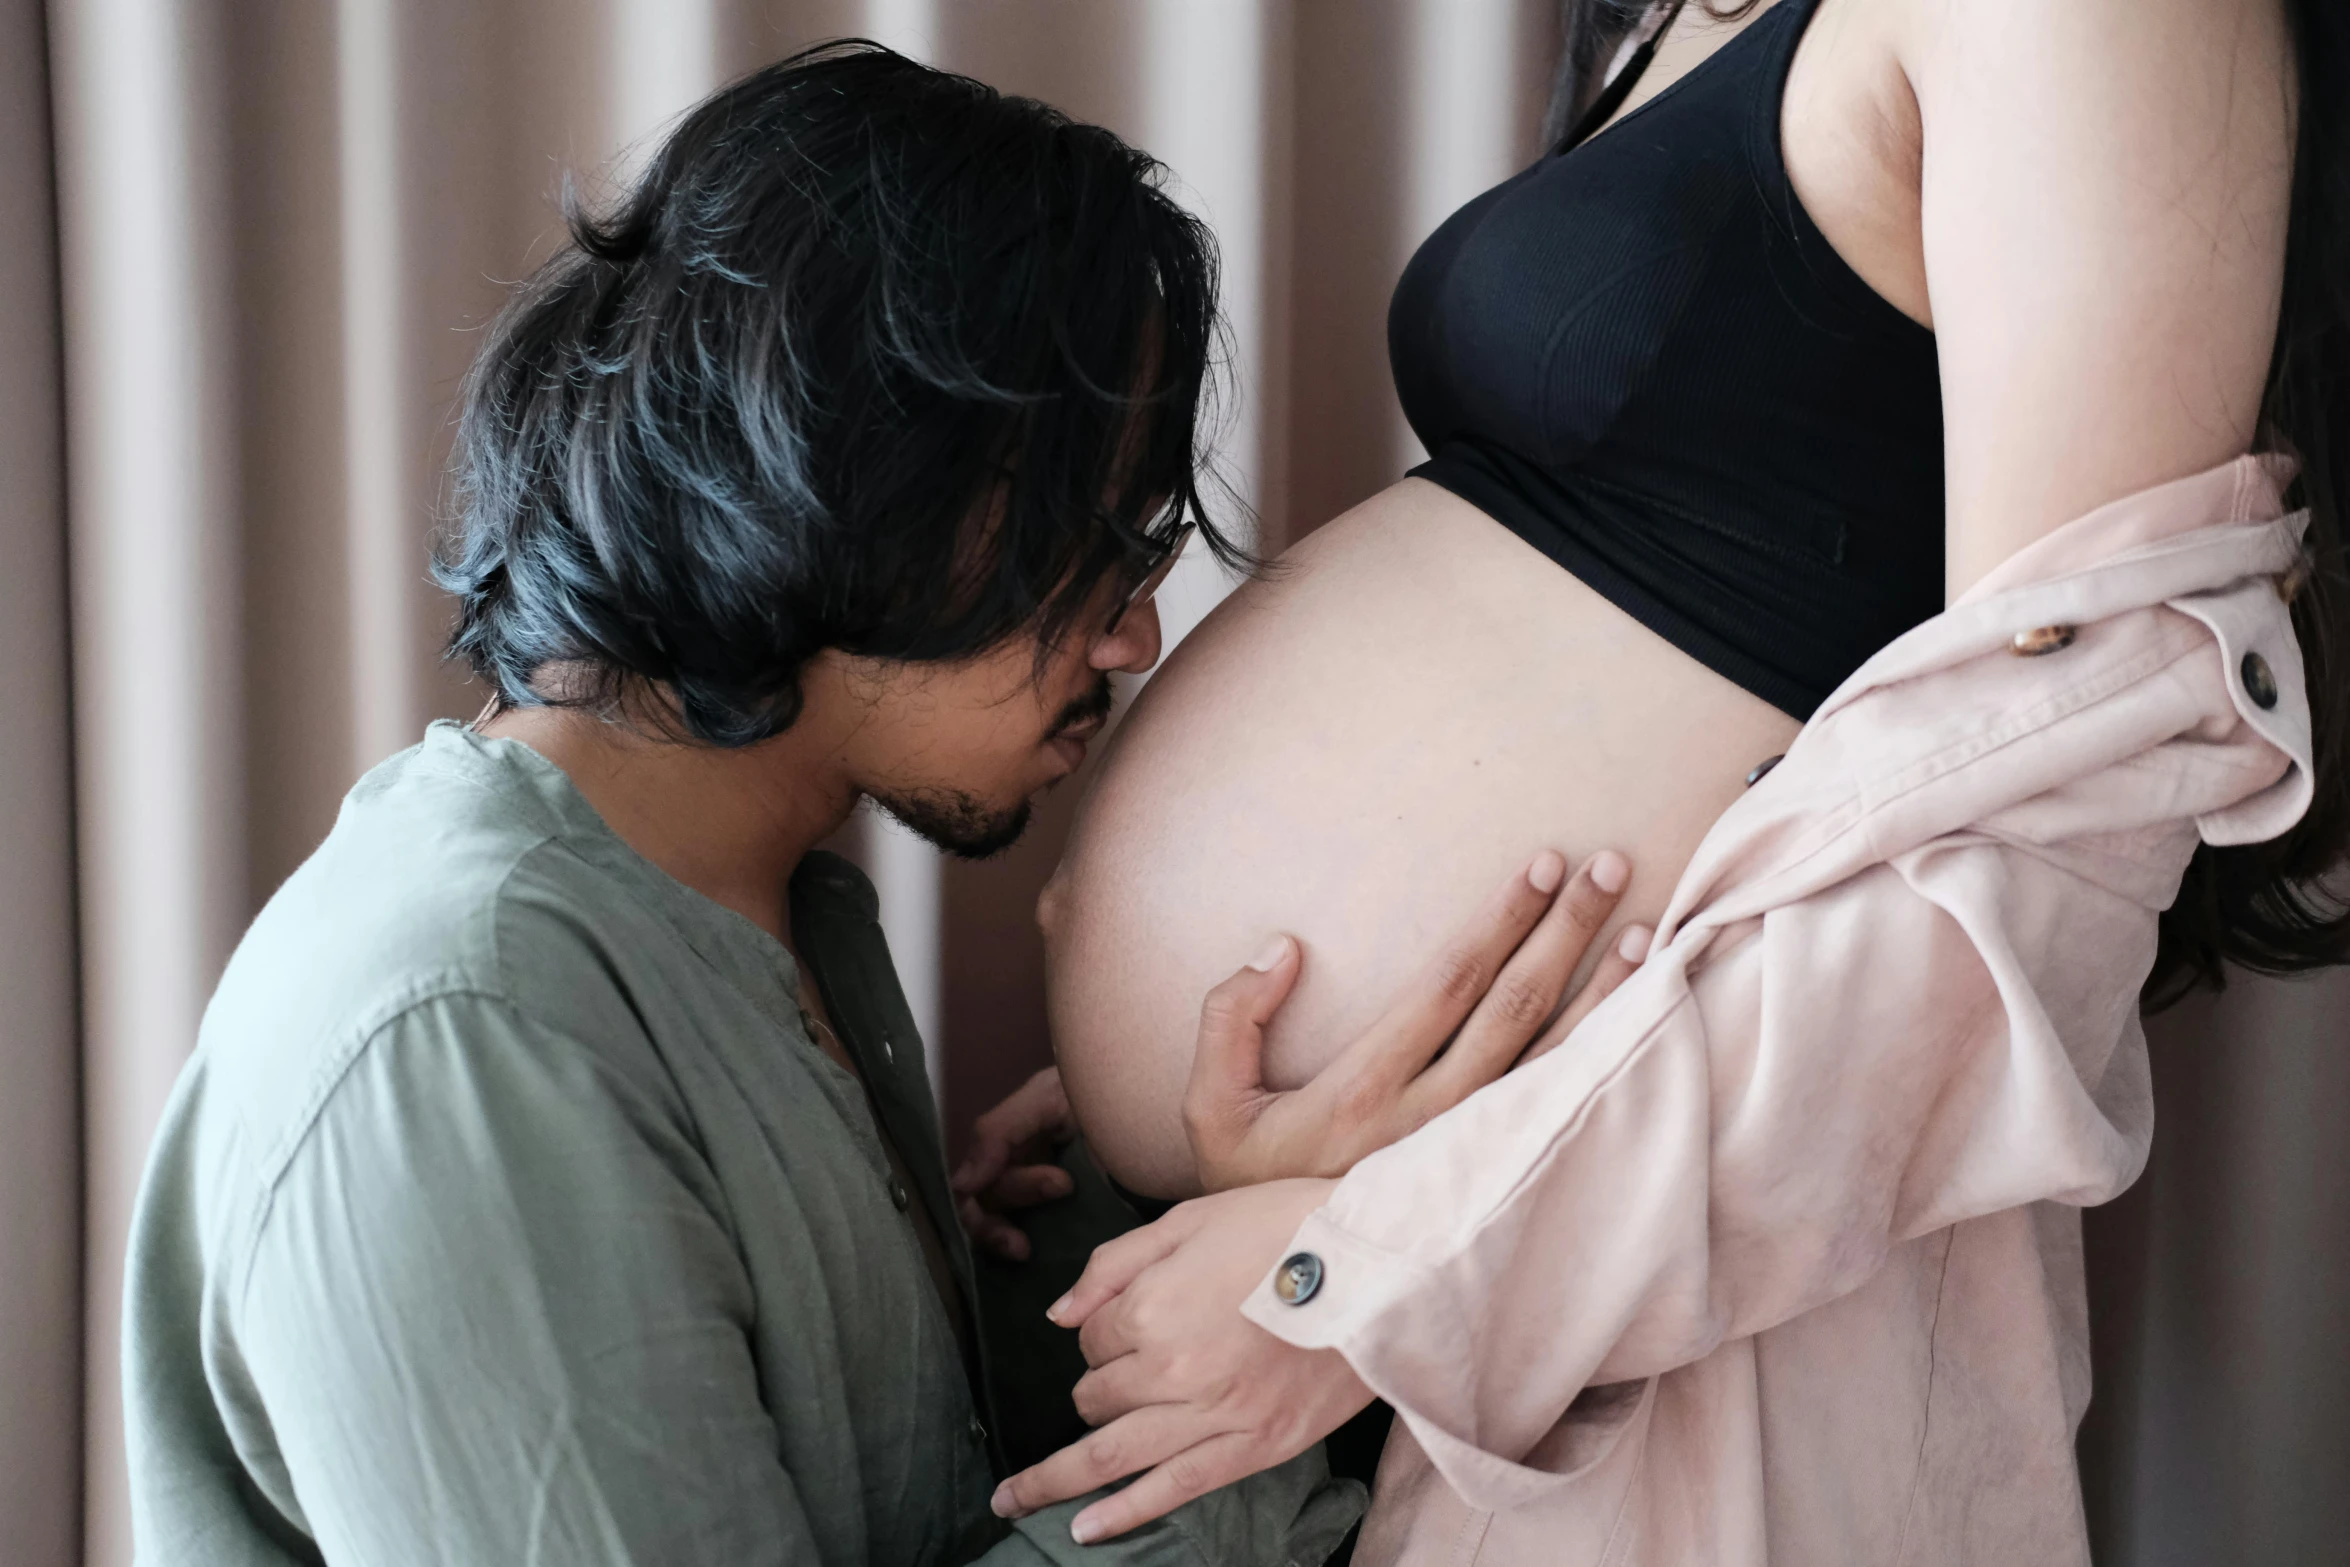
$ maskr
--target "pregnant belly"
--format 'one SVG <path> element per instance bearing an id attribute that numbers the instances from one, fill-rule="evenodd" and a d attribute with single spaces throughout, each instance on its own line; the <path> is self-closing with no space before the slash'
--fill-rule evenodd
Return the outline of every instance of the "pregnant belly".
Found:
<path id="1" fill-rule="evenodd" d="M 1509 873 L 1547 845 L 1576 860 L 1614 846 L 1635 865 L 1616 923 L 1654 920 L 1699 841 L 1760 759 L 1785 750 L 1797 722 L 1672 647 L 1466 502 L 1424 481 L 1406 480 L 1324 527 L 1287 554 L 1268 579 L 1245 584 L 1182 644 L 1119 725 L 1042 905 L 1054 1043 L 1074 1108 L 1104 1166 L 1136 1191 L 1174 1198 L 1197 1190 L 1179 1114 L 1203 994 L 1282 930 L 1296 935 L 1306 953 L 1301 981 L 1267 1037 L 1267 1076 L 1283 1087 L 1304 1081 L 1389 1006 L 1403 984 Z"/>

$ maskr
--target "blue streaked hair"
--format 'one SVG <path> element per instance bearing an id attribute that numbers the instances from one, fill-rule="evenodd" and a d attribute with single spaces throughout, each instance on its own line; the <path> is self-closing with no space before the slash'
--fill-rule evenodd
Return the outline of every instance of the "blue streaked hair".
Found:
<path id="1" fill-rule="evenodd" d="M 783 732 L 801 710 L 800 670 L 822 648 L 903 661 L 956 660 L 1033 630 L 1050 646 L 1105 578 L 1132 570 L 1188 519 L 1228 565 L 1250 559 L 1202 508 L 1203 408 L 1218 379 L 1217 255 L 1211 234 L 1163 191 L 1163 167 L 1105 130 L 856 39 L 801 52 L 726 87 L 685 116 L 614 210 L 597 216 L 567 201 L 570 242 L 518 290 L 491 329 L 465 385 L 454 459 L 454 514 L 434 557 L 435 578 L 459 604 L 449 647 L 508 705 L 578 704 L 613 713 L 634 683 L 670 691 L 682 740 L 739 747 Z"/>

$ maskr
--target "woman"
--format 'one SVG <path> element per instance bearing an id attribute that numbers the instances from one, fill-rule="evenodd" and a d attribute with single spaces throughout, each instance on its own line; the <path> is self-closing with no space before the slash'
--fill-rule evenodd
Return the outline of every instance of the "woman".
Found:
<path id="1" fill-rule="evenodd" d="M 2220 956 L 2286 969 L 2341 956 L 2341 917 L 2294 889 L 2339 858 L 2346 824 L 2340 745 L 2350 688 L 2325 654 L 2340 612 L 2335 458 L 2350 430 L 2327 377 L 2342 374 L 2345 22 L 2330 8 L 2272 0 L 1969 0 L 1777 0 L 1723 14 L 1678 6 L 1651 63 L 1595 133 L 1471 204 L 1434 235 L 1399 286 L 1390 333 L 1401 395 L 1434 461 L 1305 541 L 1270 580 L 1245 587 L 1180 650 L 1127 721 L 1047 903 L 1056 1043 L 1071 1098 L 1103 1162 L 1137 1189 L 1180 1196 L 1199 1184 L 1181 1117 L 1194 997 L 1242 956 L 1222 943 L 1268 927 L 1297 932 L 1296 987 L 1265 1041 L 1268 1083 L 1301 1083 L 1387 999 L 1391 975 L 1529 843 L 1622 847 L 1639 869 L 1617 917 L 1653 921 L 1708 828 L 1866 658 L 2075 517 L 2263 446 L 2298 457 L 2318 571 L 2294 606 L 2316 709 L 2318 804 L 2276 844 L 2199 852 L 2164 930 L 2157 989 L 2215 973 Z M 1223 1298 L 1199 1323 L 1124 1324 L 1125 1363 L 1079 1396 L 1117 1450 L 1015 1480 L 1002 1505 L 1033 1506 L 1082 1473 L 1127 1472 L 1174 1457 L 1092 1518 L 1105 1532 L 1340 1419 L 1369 1396 L 1337 1353 L 1299 1351 L 1258 1377 L 1249 1428 L 1203 1426 L 1175 1353 L 1248 1335 Z M 1175 1218 L 1264 1273 L 1328 1190 L 1304 1186 Z M 2077 1559 L 2078 1502 L 2036 1539 L 2048 1560 Z M 1835 1510 L 1816 1490 L 1759 1504 L 1777 1524 L 1797 1505 Z M 1581 4 L 1572 37 L 1588 41 L 1613 7 Z M 1206 1269 L 1219 1247 L 1190 1243 L 1165 1264 Z M 1389 1175 L 1406 1167 L 1419 1136 L 1380 1156 Z M 2126 1000 L 2141 972 L 2095 979 Z M 1197 1353 L 1192 1367 L 1276 1365 Z"/>

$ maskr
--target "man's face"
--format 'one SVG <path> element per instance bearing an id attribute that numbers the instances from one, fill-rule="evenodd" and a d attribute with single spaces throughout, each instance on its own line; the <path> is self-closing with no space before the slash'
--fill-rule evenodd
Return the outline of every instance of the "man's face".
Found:
<path id="1" fill-rule="evenodd" d="M 1017 637 L 979 657 L 950 664 L 920 665 L 842 659 L 843 682 L 866 711 L 849 741 L 851 769 L 863 791 L 906 826 L 944 850 L 968 858 L 983 858 L 1011 845 L 1026 828 L 1034 797 L 1076 771 L 1111 710 L 1110 672 L 1147 672 L 1158 660 L 1162 640 L 1156 606 L 1147 600 L 1129 607 L 1113 631 L 1107 628 L 1126 585 L 1115 578 L 1105 581 L 1059 643 L 1042 650 L 1033 634 Z"/>

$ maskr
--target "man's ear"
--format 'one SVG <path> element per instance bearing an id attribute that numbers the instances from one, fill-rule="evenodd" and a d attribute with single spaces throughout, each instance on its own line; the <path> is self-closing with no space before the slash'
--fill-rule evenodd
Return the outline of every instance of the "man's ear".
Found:
<path id="1" fill-rule="evenodd" d="M 849 654 L 837 648 L 823 648 L 800 667 L 799 675 L 804 701 L 811 709 L 820 703 L 835 709 L 845 705 L 866 709 L 877 707 L 899 688 L 911 666 L 889 660 Z"/>

